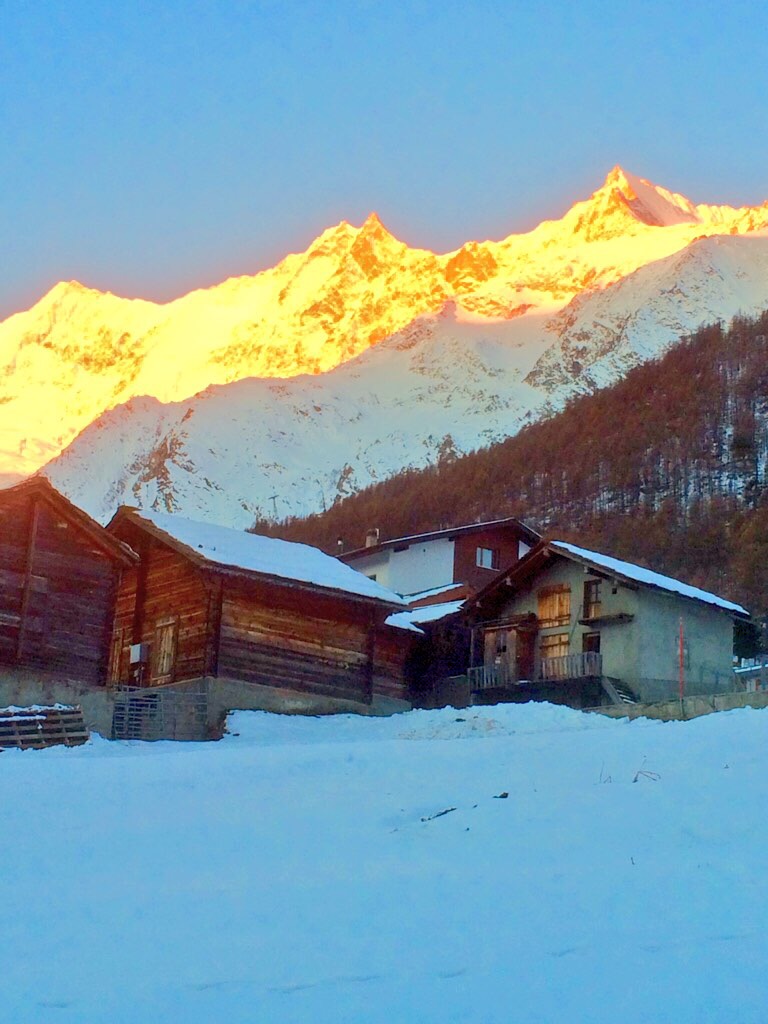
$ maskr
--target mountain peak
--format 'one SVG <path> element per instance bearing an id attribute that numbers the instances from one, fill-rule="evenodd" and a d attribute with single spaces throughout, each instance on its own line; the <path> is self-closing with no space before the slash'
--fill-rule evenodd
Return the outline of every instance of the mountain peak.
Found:
<path id="1" fill-rule="evenodd" d="M 393 237 L 385 226 L 376 212 L 372 211 L 366 219 L 360 229 L 360 235 L 368 237 Z"/>
<path id="2" fill-rule="evenodd" d="M 629 174 L 617 163 L 608 173 L 603 184 L 603 188 L 607 188 L 614 187 L 623 188 L 630 185 L 630 180 L 635 177 Z"/>
<path id="3" fill-rule="evenodd" d="M 686 223 L 696 223 L 700 221 L 696 208 L 687 197 L 672 192 L 647 180 L 630 173 L 617 164 L 608 173 L 602 186 L 584 203 L 577 204 L 573 211 L 578 211 L 575 230 L 590 240 L 603 240 L 621 235 L 639 225 L 650 227 L 666 227 Z"/>
<path id="4" fill-rule="evenodd" d="M 103 294 L 94 289 L 89 287 L 76 280 L 61 281 L 54 285 L 43 297 L 41 301 L 47 305 L 55 305 L 68 300 L 76 300 L 83 296 L 94 297 Z"/>

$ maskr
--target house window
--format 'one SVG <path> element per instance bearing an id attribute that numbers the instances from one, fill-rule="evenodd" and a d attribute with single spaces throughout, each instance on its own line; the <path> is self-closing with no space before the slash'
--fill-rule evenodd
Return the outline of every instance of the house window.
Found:
<path id="1" fill-rule="evenodd" d="M 478 567 L 496 570 L 500 568 L 499 549 L 492 549 L 479 546 L 476 550 L 476 563 Z"/>
<path id="2" fill-rule="evenodd" d="M 582 651 L 585 653 L 600 653 L 600 632 L 592 632 L 590 633 L 584 633 L 582 637 Z"/>
<path id="3" fill-rule="evenodd" d="M 584 618 L 588 619 L 600 617 L 601 611 L 601 581 L 598 579 L 594 580 L 587 580 L 584 584 Z"/>
<path id="4" fill-rule="evenodd" d="M 570 624 L 570 603 L 571 594 L 569 585 L 561 584 L 543 588 L 537 593 L 539 627 L 544 628 L 566 625 Z"/>
<path id="5" fill-rule="evenodd" d="M 559 633 L 542 636 L 540 642 L 540 655 L 542 659 L 554 658 L 568 655 L 569 651 L 569 633 Z"/>
<path id="6" fill-rule="evenodd" d="M 153 646 L 154 660 L 152 675 L 152 680 L 167 680 L 172 676 L 175 663 L 178 626 L 177 620 L 173 619 L 159 624 L 156 628 L 155 641 Z"/>

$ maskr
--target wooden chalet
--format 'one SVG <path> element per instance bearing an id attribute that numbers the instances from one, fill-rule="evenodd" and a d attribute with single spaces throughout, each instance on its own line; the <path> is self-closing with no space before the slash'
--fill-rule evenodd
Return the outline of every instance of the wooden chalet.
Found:
<path id="1" fill-rule="evenodd" d="M 84 684 L 95 685 L 105 682 L 116 597 L 121 574 L 134 568 L 138 559 L 130 549 L 57 491 L 44 477 L 35 477 L 0 492 L 0 674 L 7 679 L 18 669 L 67 678 Z"/>
<path id="2" fill-rule="evenodd" d="M 115 684 L 151 687 L 187 680 L 208 679 L 245 683 L 254 701 L 233 706 L 274 707 L 274 690 L 284 692 L 288 708 L 292 693 L 318 698 L 317 710 L 334 710 L 333 700 L 389 710 L 407 706 L 408 690 L 404 668 L 411 640 L 404 632 L 384 625 L 388 616 L 406 607 L 399 596 L 315 548 L 167 515 L 122 507 L 107 528 L 110 534 L 139 553 L 139 563 L 124 574 L 119 591 L 112 642 L 110 681 Z M 260 705 L 258 696 L 272 690 L 271 702 Z"/>

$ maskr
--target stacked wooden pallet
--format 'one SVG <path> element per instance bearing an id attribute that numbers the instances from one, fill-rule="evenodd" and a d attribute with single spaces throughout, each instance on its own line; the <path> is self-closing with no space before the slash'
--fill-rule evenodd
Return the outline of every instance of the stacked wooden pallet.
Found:
<path id="1" fill-rule="evenodd" d="M 88 741 L 88 732 L 85 725 L 81 706 L 54 705 L 50 706 L 14 707 L 0 710 L 0 748 L 42 748 L 57 745 L 79 745 Z"/>

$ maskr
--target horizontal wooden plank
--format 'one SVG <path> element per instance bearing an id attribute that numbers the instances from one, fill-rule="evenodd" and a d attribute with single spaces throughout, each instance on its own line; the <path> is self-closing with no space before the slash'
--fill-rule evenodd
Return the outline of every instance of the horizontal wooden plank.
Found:
<path id="1" fill-rule="evenodd" d="M 251 649 L 237 652 L 222 645 L 219 662 L 220 675 L 260 682 L 266 685 L 299 689 L 303 691 L 334 695 L 343 692 L 357 700 L 362 699 L 367 687 L 367 678 L 363 667 L 343 669 L 336 664 L 328 664 L 317 659 L 293 657 L 288 653 L 273 649 L 262 649 L 258 653 Z"/>
<path id="2" fill-rule="evenodd" d="M 80 745 L 88 740 L 88 732 L 83 721 L 82 708 L 76 707 L 67 709 L 50 708 L 34 709 L 30 708 L 12 712 L 5 711 L 0 714 L 0 748 L 38 749 L 55 745 Z"/>

